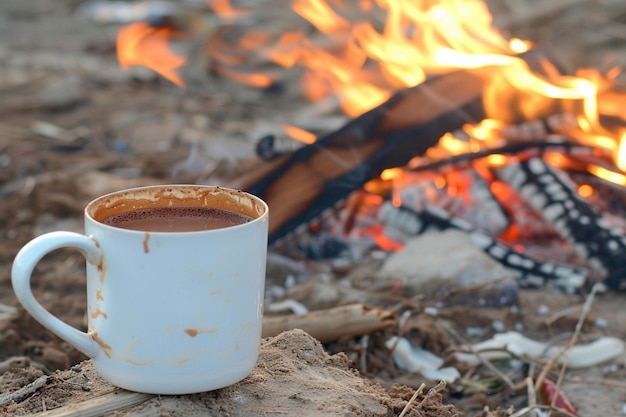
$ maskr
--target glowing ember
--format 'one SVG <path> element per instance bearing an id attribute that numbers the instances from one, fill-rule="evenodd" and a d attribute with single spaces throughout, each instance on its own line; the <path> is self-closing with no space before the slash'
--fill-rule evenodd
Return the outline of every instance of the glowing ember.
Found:
<path id="1" fill-rule="evenodd" d="M 282 128 L 288 136 L 303 143 L 308 144 L 315 142 L 317 138 L 314 134 L 303 129 L 299 128 L 295 126 L 286 125 Z"/>
<path id="2" fill-rule="evenodd" d="M 578 194 L 582 197 L 591 197 L 594 193 L 594 188 L 587 184 L 583 184 L 578 187 Z"/>

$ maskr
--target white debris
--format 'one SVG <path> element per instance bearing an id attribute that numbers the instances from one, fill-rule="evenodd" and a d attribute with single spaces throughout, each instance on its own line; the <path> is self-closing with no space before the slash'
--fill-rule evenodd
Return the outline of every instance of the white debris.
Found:
<path id="1" fill-rule="evenodd" d="M 272 286 L 268 288 L 267 288 L 265 292 L 265 299 L 281 298 L 285 296 L 286 292 L 285 288 L 281 286 Z"/>
<path id="2" fill-rule="evenodd" d="M 285 278 L 284 287 L 287 289 L 294 287 L 296 284 L 296 277 L 290 274 Z"/>
<path id="3" fill-rule="evenodd" d="M 584 345 L 577 345 L 564 352 L 562 347 L 547 344 L 530 339 L 517 332 L 512 331 L 504 333 L 497 334 L 492 338 L 476 344 L 471 347 L 474 352 L 488 351 L 481 353 L 482 358 L 488 361 L 509 358 L 512 354 L 518 356 L 549 360 L 557 355 L 559 363 L 566 362 L 569 368 L 583 368 L 602 363 L 615 357 L 624 351 L 624 342 L 618 338 L 610 337 L 603 337 L 591 343 Z M 457 359 L 472 365 L 476 365 L 480 363 L 476 355 L 469 353 L 456 353 Z"/>
<path id="4" fill-rule="evenodd" d="M 597 317 L 594 323 L 596 327 L 601 328 L 607 328 L 609 325 L 609 323 L 607 319 L 601 317 Z"/>
<path id="5" fill-rule="evenodd" d="M 393 357 L 394 361 L 398 367 L 409 372 L 419 372 L 423 377 L 433 381 L 438 381 L 443 380 L 447 382 L 453 382 L 460 377 L 459 371 L 453 367 L 439 368 L 444 363 L 443 359 L 426 350 L 411 345 L 407 339 L 394 336 L 389 339 L 386 343 L 387 349 L 393 349 Z"/>
<path id="6" fill-rule="evenodd" d="M 550 312 L 550 308 L 544 304 L 543 304 L 539 306 L 537 310 L 537 314 L 542 315 L 542 316 L 546 315 Z"/>
<path id="7" fill-rule="evenodd" d="M 497 321 L 493 321 L 491 327 L 497 332 L 503 332 L 506 328 L 505 323 L 499 320 L 495 320 Z"/>
<path id="8" fill-rule="evenodd" d="M 399 329 L 403 329 L 407 321 L 410 317 L 411 315 L 411 311 L 407 310 L 401 314 L 398 320 L 398 327 Z"/>
<path id="9" fill-rule="evenodd" d="M 427 307 L 424 309 L 424 313 L 434 317 L 438 315 L 438 309 L 434 307 Z"/>
<path id="10" fill-rule="evenodd" d="M 309 310 L 306 306 L 299 302 L 291 299 L 287 299 L 282 301 L 272 303 L 267 306 L 267 311 L 274 313 L 279 312 L 290 311 L 297 315 L 301 315 L 305 314 L 309 312 Z"/>

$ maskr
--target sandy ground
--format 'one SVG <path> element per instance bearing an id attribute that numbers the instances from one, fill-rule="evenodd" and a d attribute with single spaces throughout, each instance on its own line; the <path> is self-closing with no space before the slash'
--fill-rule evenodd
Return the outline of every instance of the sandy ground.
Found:
<path id="1" fill-rule="evenodd" d="M 62 407 L 116 391 L 98 377 L 85 357 L 49 333 L 20 308 L 11 290 L 9 273 L 12 260 L 20 247 L 37 235 L 54 229 L 81 230 L 81 210 L 89 200 L 108 191 L 146 184 L 184 182 L 222 183 L 246 170 L 245 161 L 253 156 L 253 143 L 263 131 L 259 126 L 280 124 L 296 109 L 308 106 L 297 92 L 296 74 L 290 74 L 278 90 L 253 90 L 207 72 L 204 61 L 189 66 L 196 83 L 183 91 L 147 70 L 120 71 L 115 56 L 115 39 L 119 23 L 98 24 L 82 15 L 77 0 L 30 0 L 0 4 L 0 89 L 4 98 L 0 106 L 0 304 L 12 307 L 0 322 L 0 360 L 14 364 L 0 375 L 0 397 L 27 387 L 46 374 L 45 383 L 22 398 L 3 404 L 5 415 L 26 415 Z M 114 415 L 292 415 L 397 416 L 423 381 L 432 389 L 437 383 L 398 368 L 384 342 L 399 329 L 392 328 L 363 337 L 343 338 L 323 346 L 299 331 L 264 340 L 260 364 L 245 381 L 226 389 L 195 396 L 150 398 L 131 409 Z M 403 330 L 409 340 L 460 368 L 464 378 L 429 397 L 418 396 L 407 416 L 506 415 L 503 409 L 527 407 L 530 399 L 523 382 L 530 368 L 537 373 L 543 365 L 530 362 L 520 369 L 504 362 L 501 370 L 519 386 L 507 388 L 498 375 L 488 370 L 464 367 L 451 357 L 451 349 L 460 344 L 454 334 L 476 340 L 467 329 L 480 329 L 481 340 L 500 330 L 523 329 L 525 335 L 544 341 L 569 339 L 581 314 L 582 298 L 547 290 L 522 290 L 517 304 L 501 309 L 480 309 L 465 305 L 450 305 L 440 308 L 436 316 L 416 312 Z M 513 28 L 527 37 L 545 44 L 571 66 L 596 64 L 604 67 L 623 58 L 623 41 L 604 42 L 605 30 L 597 30 L 598 2 L 573 2 L 567 13 L 529 19 Z M 34 277 L 36 295 L 46 308 L 77 328 L 85 329 L 84 264 L 79 254 L 61 251 L 40 262 Z M 626 358 L 623 354 L 607 364 L 567 373 L 562 388 L 582 416 L 622 415 L 626 389 L 624 383 Z M 626 321 L 622 293 L 599 294 L 582 329 L 581 343 L 602 335 L 626 338 Z M 309 267 L 318 282 L 330 282 L 336 295 L 349 279 L 356 288 L 372 282 L 362 278 L 373 267 L 367 259 L 350 270 L 318 263 Z M 320 294 L 302 285 L 302 301 L 314 306 Z M 392 307 L 398 299 L 388 300 L 379 293 L 365 300 Z M 267 8 L 279 16 L 288 14 L 278 2 L 267 2 Z M 268 280 L 268 287 L 284 277 L 278 272 Z M 550 370 L 549 377 L 556 381 L 557 370 Z M 507 20 L 503 10 L 496 20 Z M 541 3 L 528 2 L 528 10 Z"/>

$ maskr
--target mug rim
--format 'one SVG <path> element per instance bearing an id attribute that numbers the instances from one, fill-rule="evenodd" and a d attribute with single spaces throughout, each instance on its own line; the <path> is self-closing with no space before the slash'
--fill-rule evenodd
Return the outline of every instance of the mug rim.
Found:
<path id="1" fill-rule="evenodd" d="M 227 231 L 231 229 L 239 228 L 253 225 L 259 222 L 267 221 L 269 216 L 269 207 L 267 203 L 259 197 L 242 190 L 216 185 L 190 184 L 161 184 L 135 187 L 117 190 L 97 197 L 92 200 L 85 206 L 84 211 L 85 219 L 101 227 L 119 232 L 160 234 L 168 235 L 181 234 L 206 233 L 217 233 Z M 231 210 L 243 214 L 249 215 L 253 219 L 248 222 L 221 228 L 213 229 L 185 231 L 148 231 L 127 229 L 106 224 L 95 215 L 95 210 L 107 200 L 120 195 L 161 190 L 167 191 L 168 188 L 181 190 L 188 189 L 198 189 L 207 191 L 211 190 L 222 191 L 229 195 L 234 196 L 238 194 L 245 197 L 257 207 L 261 207 L 261 211 L 257 209 L 257 214 L 251 215 L 252 209 L 245 211 Z M 119 212 L 134 210 L 131 207 Z M 161 206 L 155 205 L 155 207 L 171 207 L 165 205 Z M 202 204 L 197 207 L 205 207 Z M 111 216 L 104 216 L 105 219 Z M 224 210 L 230 210 L 228 207 Z"/>

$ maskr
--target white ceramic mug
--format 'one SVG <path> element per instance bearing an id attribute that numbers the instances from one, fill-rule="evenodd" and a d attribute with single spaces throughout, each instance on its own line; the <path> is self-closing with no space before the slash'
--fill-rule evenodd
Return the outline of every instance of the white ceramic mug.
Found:
<path id="1" fill-rule="evenodd" d="M 22 248 L 13 263 L 12 282 L 17 298 L 28 312 L 44 326 L 91 358 L 97 371 L 112 384 L 134 391 L 159 394 L 184 394 L 212 390 L 232 384 L 246 377 L 255 366 L 260 346 L 268 228 L 268 207 L 261 199 L 246 193 L 221 187 L 189 185 L 169 185 L 130 189 L 102 196 L 89 203 L 85 209 L 85 235 L 69 232 L 53 232 L 37 237 Z M 88 332 L 81 331 L 65 323 L 43 308 L 33 296 L 30 281 L 34 267 L 47 253 L 62 247 L 77 248 L 87 259 L 87 288 Z M 219 229 L 185 232 L 147 232 L 124 229 L 102 223 L 108 216 L 137 209 L 172 206 L 218 208 L 242 213 L 252 218 L 249 222 Z"/>

